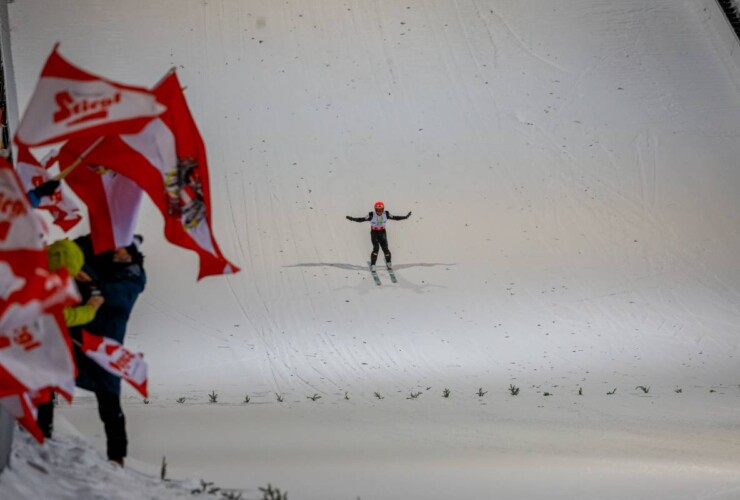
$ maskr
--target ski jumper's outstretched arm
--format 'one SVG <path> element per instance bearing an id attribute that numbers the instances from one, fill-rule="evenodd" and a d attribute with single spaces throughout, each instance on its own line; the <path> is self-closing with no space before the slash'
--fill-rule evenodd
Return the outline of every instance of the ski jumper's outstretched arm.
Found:
<path id="1" fill-rule="evenodd" d="M 367 216 L 363 217 L 358 217 L 346 216 L 346 219 L 351 221 L 358 222 L 364 222 L 372 220 L 373 213 L 369 212 Z M 408 214 L 404 216 L 394 216 L 389 213 L 391 212 L 386 211 L 387 217 L 390 220 L 394 220 L 398 221 L 407 219 L 411 216 L 412 212 L 408 212 Z"/>
<path id="2" fill-rule="evenodd" d="M 396 220 L 396 221 L 408 219 L 411 216 L 412 212 L 409 212 L 407 215 L 403 216 L 394 216 L 389 213 L 391 212 L 386 212 L 389 220 Z"/>
<path id="3" fill-rule="evenodd" d="M 364 217 L 356 217 L 346 216 L 346 219 L 355 222 L 363 222 L 370 221 L 372 218 L 372 212 L 370 212 Z"/>

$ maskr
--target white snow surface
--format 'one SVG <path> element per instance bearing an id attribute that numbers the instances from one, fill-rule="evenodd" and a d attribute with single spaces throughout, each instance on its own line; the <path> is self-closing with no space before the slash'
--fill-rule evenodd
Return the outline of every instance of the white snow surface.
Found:
<path id="1" fill-rule="evenodd" d="M 127 347 L 144 352 L 150 365 L 150 402 L 125 392 L 132 472 L 110 469 L 101 458 L 81 495 L 108 499 L 113 477 L 123 498 L 141 498 L 123 479 L 169 489 L 156 498 L 180 498 L 172 485 L 154 485 L 163 455 L 174 478 L 205 479 L 257 499 L 256 488 L 272 482 L 296 499 L 740 499 L 740 265 L 740 168 L 740 91 L 736 41 L 714 0 L 326 0 L 322 1 L 132 0 L 125 2 L 22 0 L 10 4 L 13 55 L 21 109 L 25 108 L 43 62 L 57 40 L 62 54 L 90 71 L 132 84 L 152 86 L 172 64 L 176 67 L 209 152 L 215 232 L 225 254 L 243 269 L 238 275 L 196 281 L 196 258 L 162 240 L 162 218 L 147 204 L 140 222 L 150 281 L 130 321 Z M 63 449 L 50 476 L 17 461 L 0 479 L 0 497 L 9 484 L 51 499 L 59 477 L 72 482 L 80 474 L 72 451 L 83 445 L 72 431 L 64 432 L 42 450 Z M 370 252 L 369 227 L 343 218 L 367 214 L 379 198 L 393 215 L 414 211 L 409 220 L 388 223 L 397 285 L 380 269 L 382 287 L 375 286 L 365 265 Z M 57 412 L 101 454 L 105 444 L 93 397 L 81 390 L 73 405 Z"/>
<path id="2" fill-rule="evenodd" d="M 35 499 L 50 498 L 67 500 L 125 498 L 147 500 L 169 499 L 218 498 L 202 492 L 204 485 L 208 491 L 214 487 L 195 480 L 169 480 L 165 469 L 165 481 L 161 480 L 161 462 L 159 472 L 148 464 L 134 462 L 135 466 L 123 468 L 106 460 L 104 454 L 91 448 L 90 443 L 73 428 L 65 418 L 56 421 L 56 436 L 40 447 L 29 434 L 22 433 L 16 436 L 11 460 L 13 465 L 0 476 L 0 499 Z"/>

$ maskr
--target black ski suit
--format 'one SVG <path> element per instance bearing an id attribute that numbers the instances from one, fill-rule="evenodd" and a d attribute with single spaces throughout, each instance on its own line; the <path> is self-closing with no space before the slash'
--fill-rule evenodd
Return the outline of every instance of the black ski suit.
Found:
<path id="1" fill-rule="evenodd" d="M 405 216 L 392 216 L 387 210 L 377 217 L 385 216 L 381 224 L 371 227 L 371 240 L 373 247 L 370 261 L 371 265 L 375 265 L 377 260 L 379 248 L 382 248 L 387 265 L 391 263 L 391 253 L 388 247 L 387 237 L 385 227 L 385 220 L 395 220 L 397 221 L 404 220 L 410 217 L 411 211 Z M 367 216 L 363 217 L 356 217 L 346 216 L 348 220 L 356 222 L 365 222 L 373 220 L 375 212 L 369 212 Z"/>

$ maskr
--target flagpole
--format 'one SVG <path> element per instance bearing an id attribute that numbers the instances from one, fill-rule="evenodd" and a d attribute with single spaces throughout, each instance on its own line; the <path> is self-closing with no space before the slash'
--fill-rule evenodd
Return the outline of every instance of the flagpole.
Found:
<path id="1" fill-rule="evenodd" d="M 104 140 L 105 136 L 101 136 L 92 144 L 71 164 L 64 169 L 52 179 L 57 180 L 61 180 L 65 178 L 75 169 L 79 166 L 87 155 Z"/>
<path id="2" fill-rule="evenodd" d="M 156 89 L 165 81 L 167 77 L 176 72 L 177 68 L 176 66 L 172 66 L 165 74 L 165 75 L 151 88 Z"/>
<path id="3" fill-rule="evenodd" d="M 151 88 L 156 89 L 165 81 L 167 77 L 176 72 L 177 68 L 176 66 L 172 66 L 167 72 L 167 73 Z M 187 88 L 187 86 L 184 86 L 180 89 L 184 92 Z"/>

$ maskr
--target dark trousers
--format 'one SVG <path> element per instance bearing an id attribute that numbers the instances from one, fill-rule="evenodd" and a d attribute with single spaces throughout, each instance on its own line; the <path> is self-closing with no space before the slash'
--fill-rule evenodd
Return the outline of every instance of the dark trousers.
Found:
<path id="1" fill-rule="evenodd" d="M 371 241 L 373 246 L 373 250 L 371 254 L 371 265 L 375 265 L 378 256 L 378 252 L 379 248 L 382 248 L 385 258 L 386 262 L 391 262 L 391 252 L 389 251 L 386 232 L 385 229 L 381 231 L 371 231 Z"/>
<path id="2" fill-rule="evenodd" d="M 104 425 L 107 441 L 107 455 L 110 460 L 121 461 L 127 454 L 127 446 L 128 444 L 125 426 L 125 417 L 122 411 L 119 395 L 105 391 L 99 391 L 95 393 L 98 401 L 98 407 L 99 415 Z"/>
<path id="3" fill-rule="evenodd" d="M 104 425 L 107 441 L 107 455 L 109 459 L 118 461 L 127 456 L 127 436 L 125 426 L 125 417 L 122 411 L 119 395 L 105 391 L 99 391 L 95 393 L 97 398 L 99 415 Z M 51 438 L 53 429 L 54 395 L 51 401 L 39 405 L 37 411 L 37 422 L 45 438 Z"/>
<path id="4" fill-rule="evenodd" d="M 51 438 L 53 429 L 53 417 L 56 394 L 52 392 L 52 397 L 50 401 L 46 403 L 39 404 L 37 408 L 37 423 L 42 432 L 42 433 L 45 438 Z"/>

